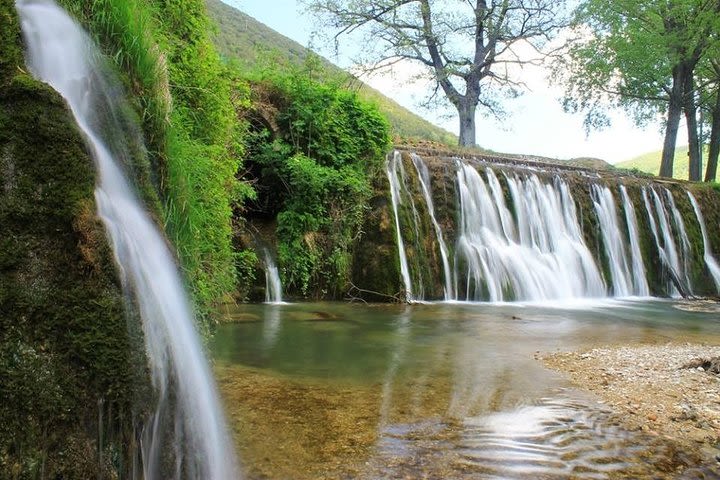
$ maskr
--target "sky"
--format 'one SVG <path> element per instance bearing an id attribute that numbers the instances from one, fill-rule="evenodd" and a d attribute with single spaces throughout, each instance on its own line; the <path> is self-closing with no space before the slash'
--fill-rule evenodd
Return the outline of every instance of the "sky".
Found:
<path id="1" fill-rule="evenodd" d="M 537 155 L 563 159 L 583 157 L 601 158 L 613 164 L 662 148 L 662 133 L 660 124 L 652 124 L 643 129 L 637 128 L 622 111 L 612 112 L 612 127 L 599 131 L 592 131 L 588 136 L 583 126 L 583 114 L 565 114 L 558 99 L 563 91 L 547 81 L 545 71 L 539 67 L 526 67 L 521 75 L 530 90 L 518 98 L 506 101 L 505 106 L 509 114 L 502 123 L 479 110 L 477 120 L 477 143 L 481 146 L 498 152 Z M 312 39 L 314 23 L 312 18 L 303 12 L 298 0 L 223 0 L 282 34 L 314 50 L 345 69 L 352 69 L 352 62 L 346 48 L 336 57 L 332 48 Z M 364 81 L 407 108 L 439 126 L 458 134 L 458 121 L 451 108 L 429 111 L 418 106 L 426 93 L 426 85 L 409 79 L 417 72 L 415 65 L 400 62 L 390 74 L 365 77 Z"/>

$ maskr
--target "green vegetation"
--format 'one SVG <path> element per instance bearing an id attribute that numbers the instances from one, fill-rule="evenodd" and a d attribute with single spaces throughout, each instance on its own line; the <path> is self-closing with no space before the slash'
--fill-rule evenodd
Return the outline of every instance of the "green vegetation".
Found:
<path id="1" fill-rule="evenodd" d="M 143 413 L 142 390 L 150 381 L 144 375 L 144 357 L 139 327 L 125 312 L 126 303 L 115 272 L 112 256 L 94 204 L 95 168 L 64 101 L 54 90 L 25 73 L 17 18 L 12 0 L 1 0 L 0 5 L 0 37 L 3 43 L 0 64 L 0 224 L 3 232 L 0 241 L 0 457 L 0 478 L 26 479 L 43 478 L 88 478 L 109 479 L 127 475 L 133 440 L 133 413 Z M 96 443 L 98 431 L 109 432 L 101 446 Z"/>
<path id="2" fill-rule="evenodd" d="M 253 194 L 250 188 L 235 179 L 241 164 L 244 126 L 237 119 L 235 110 L 247 104 L 247 89 L 221 61 L 209 37 L 210 29 L 203 2 L 198 0 L 148 2 L 141 0 L 100 0 L 88 4 L 65 2 L 96 36 L 105 50 L 115 61 L 120 72 L 127 72 L 128 85 L 139 99 L 144 131 L 162 205 L 162 214 L 167 233 L 174 244 L 197 304 L 204 313 L 225 294 L 234 290 L 237 282 L 236 265 L 238 259 L 232 249 L 232 209 Z"/>
<path id="3" fill-rule="evenodd" d="M 307 58 L 315 55 L 310 50 L 271 29 L 253 18 L 218 0 L 207 0 L 208 13 L 218 26 L 218 30 L 215 36 L 215 42 L 219 50 L 226 58 L 237 60 L 244 70 L 252 70 L 271 61 L 287 65 L 302 65 Z M 436 126 L 414 114 L 374 89 L 354 78 L 323 58 L 321 62 L 329 78 L 343 78 L 348 88 L 356 90 L 360 98 L 377 104 L 380 112 L 388 119 L 394 135 L 406 139 L 422 139 L 447 145 L 457 144 L 457 138 L 449 132 Z"/>
<path id="4" fill-rule="evenodd" d="M 388 125 L 375 106 L 359 99 L 355 93 L 342 89 L 338 83 L 323 83 L 316 80 L 312 64 L 306 69 L 294 68 L 284 71 L 259 71 L 252 80 L 256 96 L 271 99 L 277 109 L 276 117 L 269 123 L 276 124 L 276 131 L 261 127 L 252 133 L 249 145 L 248 165 L 257 177 L 259 204 L 270 205 L 263 214 L 277 217 L 278 259 L 286 289 L 299 292 L 304 296 L 336 296 L 347 287 L 352 263 L 352 247 L 359 234 L 371 192 L 370 177 L 381 165 L 386 151 L 390 146 Z"/>
<path id="5" fill-rule="evenodd" d="M 701 180 L 699 141 L 698 96 L 702 107 L 710 112 L 707 118 L 719 119 L 712 122 L 710 141 L 713 147 L 706 179 L 714 180 L 720 141 L 720 111 L 710 107 L 715 104 L 720 110 L 720 99 L 715 85 L 720 75 L 720 66 L 717 62 L 719 43 L 717 33 L 720 29 L 720 3 L 701 0 L 652 0 L 641 2 L 622 0 L 583 0 L 577 5 L 575 22 L 576 38 L 568 43 L 566 53 L 560 56 L 555 68 L 556 79 L 565 84 L 566 92 L 564 102 L 566 110 L 587 112 L 586 123 L 589 127 L 609 124 L 606 111 L 610 106 L 623 107 L 640 124 L 652 121 L 661 113 L 665 119 L 665 134 L 659 175 L 667 177 L 673 176 L 673 163 L 681 117 L 685 120 L 689 150 L 689 175 L 692 180 Z"/>
<path id="6" fill-rule="evenodd" d="M 662 151 L 656 151 L 641 155 L 632 159 L 615 164 L 615 167 L 629 170 L 636 169 L 640 171 L 655 175 L 659 174 Z M 673 178 L 684 180 L 688 180 L 689 168 L 688 146 L 684 146 L 676 149 L 673 164 Z M 707 147 L 703 150 L 707 153 Z"/>

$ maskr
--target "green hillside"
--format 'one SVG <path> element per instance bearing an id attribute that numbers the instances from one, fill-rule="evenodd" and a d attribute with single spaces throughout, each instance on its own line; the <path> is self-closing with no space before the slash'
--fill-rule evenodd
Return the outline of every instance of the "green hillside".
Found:
<path id="1" fill-rule="evenodd" d="M 248 68 L 252 68 L 268 58 L 278 61 L 297 64 L 302 62 L 312 53 L 307 48 L 275 31 L 244 13 L 218 0 L 206 0 L 210 17 L 217 23 L 218 29 L 215 36 L 215 43 L 223 56 L 236 60 Z M 436 126 L 383 95 L 378 91 L 357 80 L 352 80 L 359 90 L 361 97 L 377 103 L 382 113 L 386 116 L 392 127 L 395 135 L 405 138 L 417 138 L 452 145 L 457 144 L 457 137 L 451 133 Z M 323 63 L 331 75 L 347 75 L 351 79 L 348 74 L 324 58 Z"/>
<path id="2" fill-rule="evenodd" d="M 615 164 L 615 167 L 625 169 L 635 169 L 655 175 L 658 175 L 661 161 L 661 151 L 656 151 L 641 155 L 629 160 Z M 687 180 L 689 176 L 689 169 L 688 146 L 683 146 L 676 149 L 674 160 L 673 177 L 677 179 Z M 707 148 L 703 153 L 705 161 L 707 153 Z"/>

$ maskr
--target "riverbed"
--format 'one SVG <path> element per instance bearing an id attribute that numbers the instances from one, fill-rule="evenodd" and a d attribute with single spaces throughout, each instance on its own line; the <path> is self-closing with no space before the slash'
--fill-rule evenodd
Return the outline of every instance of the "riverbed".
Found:
<path id="1" fill-rule="evenodd" d="M 476 478 L 480 479 L 647 478 L 716 478 L 720 473 L 711 452 L 692 449 L 656 433 L 633 427 L 598 391 L 587 390 L 566 372 L 549 369 L 542 360 L 551 356 L 624 347 L 675 344 L 720 346 L 720 324 L 717 313 L 692 311 L 673 301 L 624 300 L 620 301 L 585 301 L 569 305 L 444 303 L 412 305 L 382 305 L 319 303 L 225 307 L 222 324 L 210 345 L 217 379 L 247 478 L 298 479 L 333 478 Z"/>

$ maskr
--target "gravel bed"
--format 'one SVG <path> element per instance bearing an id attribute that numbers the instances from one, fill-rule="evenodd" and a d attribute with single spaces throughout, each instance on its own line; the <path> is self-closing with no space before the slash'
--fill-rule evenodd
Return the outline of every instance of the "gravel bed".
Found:
<path id="1" fill-rule="evenodd" d="M 613 409 L 627 428 L 633 431 L 640 430 L 652 435 L 658 435 L 695 451 L 703 457 L 720 461 L 720 375 L 714 372 L 720 356 L 720 346 L 669 343 L 662 345 L 648 345 L 596 348 L 581 352 L 558 353 L 536 356 L 549 368 L 565 373 L 577 387 L 593 392 L 601 401 Z"/>

